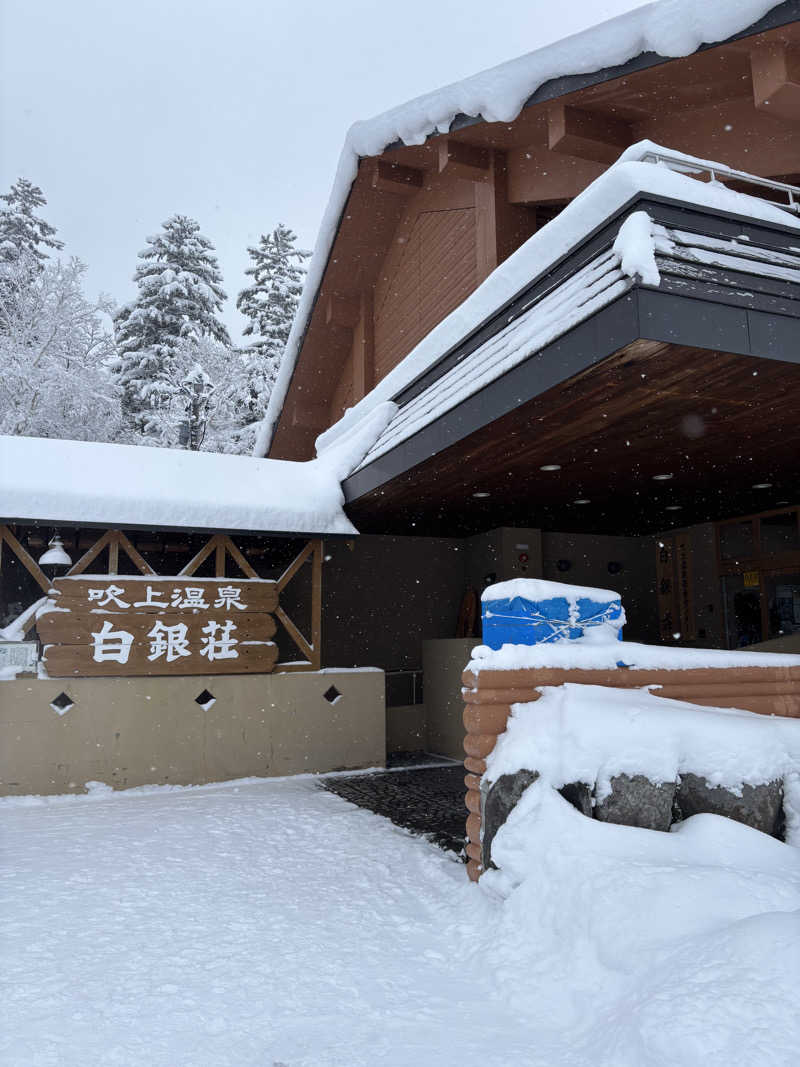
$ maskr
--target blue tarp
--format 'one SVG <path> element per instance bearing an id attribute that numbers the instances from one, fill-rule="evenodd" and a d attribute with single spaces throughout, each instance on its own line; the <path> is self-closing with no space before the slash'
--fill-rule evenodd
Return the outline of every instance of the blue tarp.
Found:
<path id="1" fill-rule="evenodd" d="M 609 623 L 618 623 L 622 615 L 621 599 L 600 601 L 587 597 L 574 598 L 572 610 L 567 597 L 554 597 L 535 601 L 519 596 L 482 602 L 483 642 L 492 649 L 498 649 L 504 644 L 522 644 L 529 645 L 581 638 L 586 628 Z M 621 625 L 617 637 L 622 640 Z"/>

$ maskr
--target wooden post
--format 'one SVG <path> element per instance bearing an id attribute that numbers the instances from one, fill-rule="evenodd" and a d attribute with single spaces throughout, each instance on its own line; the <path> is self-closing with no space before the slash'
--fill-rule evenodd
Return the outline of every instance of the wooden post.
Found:
<path id="1" fill-rule="evenodd" d="M 311 606 L 312 624 L 312 631 L 311 644 L 313 651 L 312 662 L 314 670 L 319 670 L 321 666 L 321 646 L 322 628 L 321 624 L 322 612 L 322 577 L 323 543 L 321 539 L 314 542 L 314 548 L 312 564 L 312 602 Z"/>
<path id="2" fill-rule="evenodd" d="M 6 525 L 0 527 L 0 548 L 4 541 L 44 592 L 48 592 L 52 584 L 50 579 L 46 576 L 37 563 L 11 532 Z"/>
<path id="3" fill-rule="evenodd" d="M 119 572 L 119 540 L 117 536 L 112 536 L 109 541 L 108 575 L 117 575 Z"/>

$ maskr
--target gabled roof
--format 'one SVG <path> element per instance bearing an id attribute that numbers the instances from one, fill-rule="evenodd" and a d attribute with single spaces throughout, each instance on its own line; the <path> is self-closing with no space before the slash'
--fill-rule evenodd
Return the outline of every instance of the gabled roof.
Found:
<path id="1" fill-rule="evenodd" d="M 421 144 L 432 134 L 443 133 L 472 121 L 512 121 L 548 84 L 553 86 L 552 98 L 577 88 L 567 80 L 582 75 L 594 80 L 621 75 L 625 64 L 645 55 L 648 62 L 656 63 L 695 52 L 704 46 L 727 40 L 746 30 L 756 32 L 768 26 L 755 23 L 773 9 L 785 13 L 778 23 L 797 18 L 798 0 L 777 4 L 772 0 L 731 0 L 724 4 L 698 4 L 696 0 L 658 0 L 509 62 L 408 102 L 368 121 L 356 123 L 348 132 L 308 273 L 305 287 L 265 418 L 257 438 L 255 455 L 266 455 L 283 406 L 349 193 L 358 172 L 359 158 L 378 155 L 395 143 Z"/>

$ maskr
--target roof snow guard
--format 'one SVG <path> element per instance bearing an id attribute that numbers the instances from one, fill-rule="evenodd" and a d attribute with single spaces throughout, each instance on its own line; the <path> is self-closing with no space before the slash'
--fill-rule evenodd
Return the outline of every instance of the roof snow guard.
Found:
<path id="1" fill-rule="evenodd" d="M 800 0 L 738 0 L 702 5 L 695 0 L 657 0 L 498 66 L 422 96 L 371 119 L 355 123 L 347 134 L 292 329 L 269 405 L 254 448 L 254 455 L 266 456 L 282 409 L 345 207 L 362 158 L 377 156 L 391 146 L 423 144 L 430 136 L 451 131 L 475 122 L 514 121 L 525 107 L 622 74 L 630 67 L 655 65 L 749 33 L 756 33 L 797 19 Z"/>
<path id="2" fill-rule="evenodd" d="M 620 312 L 595 342 L 570 356 L 561 339 L 601 311 L 621 305 L 631 317 L 631 335 L 698 345 L 698 336 L 680 336 L 688 321 L 685 308 L 677 314 L 675 301 L 709 301 L 733 307 L 750 316 L 746 328 L 723 338 L 717 331 L 707 347 L 791 360 L 800 318 L 800 221 L 792 206 L 800 201 L 800 190 L 784 185 L 785 207 L 686 175 L 724 174 L 727 168 L 644 143 L 634 147 L 494 272 L 457 310 L 434 329 L 379 385 L 317 441 L 321 453 L 376 406 L 392 400 L 397 410 L 358 468 L 345 482 L 346 500 L 351 501 L 518 405 L 526 396 L 539 394 L 628 343 Z M 646 300 L 646 308 L 633 301 L 634 289 Z M 485 391 L 493 384 L 498 409 Z M 388 455 L 407 442 L 404 456 Z M 750 176 L 730 173 L 738 183 Z"/>

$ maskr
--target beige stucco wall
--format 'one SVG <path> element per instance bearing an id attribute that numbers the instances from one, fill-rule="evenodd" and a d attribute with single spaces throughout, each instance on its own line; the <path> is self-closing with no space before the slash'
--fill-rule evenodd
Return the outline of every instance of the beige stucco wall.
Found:
<path id="1" fill-rule="evenodd" d="M 464 738 L 462 682 L 461 676 L 469 660 L 472 649 L 482 642 L 472 637 L 423 641 L 423 669 L 428 751 L 460 761 L 464 758 L 463 742 Z"/>
<path id="2" fill-rule="evenodd" d="M 382 671 L 334 671 L 198 677 L 39 679 L 26 677 L 0 682 L 0 795 L 82 792 L 85 781 L 100 781 L 119 789 L 146 784 L 197 784 L 246 776 L 276 776 L 383 765 L 385 758 L 384 676 Z M 75 705 L 61 717 L 49 705 L 63 690 Z M 206 712 L 194 700 L 206 688 L 217 700 Z M 332 705 L 322 695 L 332 684 L 343 695 Z"/>

